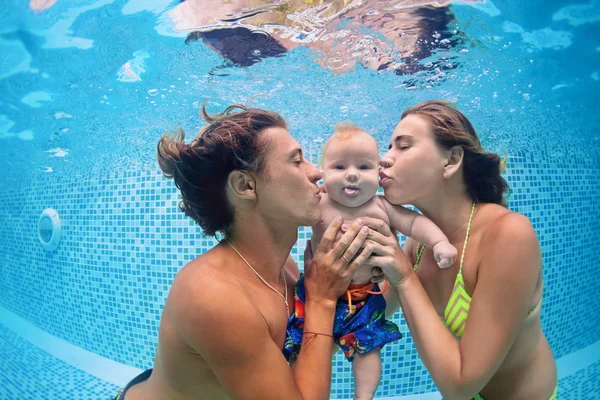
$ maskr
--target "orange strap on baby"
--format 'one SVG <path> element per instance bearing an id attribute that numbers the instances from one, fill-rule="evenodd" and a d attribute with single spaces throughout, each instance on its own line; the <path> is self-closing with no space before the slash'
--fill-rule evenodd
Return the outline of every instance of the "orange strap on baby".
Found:
<path id="1" fill-rule="evenodd" d="M 352 304 L 352 300 L 361 300 L 365 298 L 370 294 L 383 294 L 387 288 L 387 282 L 388 281 L 384 280 L 382 287 L 378 292 L 371 290 L 375 287 L 374 283 L 363 285 L 356 285 L 350 284 L 346 292 L 346 295 L 348 302 L 349 309 L 348 312 L 351 313 L 355 307 Z"/>

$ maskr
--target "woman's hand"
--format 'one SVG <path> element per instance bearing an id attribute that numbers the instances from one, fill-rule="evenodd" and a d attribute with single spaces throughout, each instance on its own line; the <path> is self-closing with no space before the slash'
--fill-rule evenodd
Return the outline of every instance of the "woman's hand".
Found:
<path id="1" fill-rule="evenodd" d="M 391 231 L 389 227 L 384 221 L 373 218 L 363 217 L 364 222 L 370 229 L 367 240 L 365 244 L 373 247 L 371 257 L 367 260 L 365 264 L 374 267 L 372 271 L 375 276 L 380 268 L 387 277 L 389 283 L 395 287 L 403 282 L 408 275 L 414 273 L 412 267 L 405 254 L 401 248 L 396 235 Z"/>
<path id="2" fill-rule="evenodd" d="M 340 240 L 335 243 L 335 238 L 342 224 L 342 218 L 336 218 L 326 230 L 319 245 L 317 252 L 313 256 L 309 241 L 304 254 L 305 272 L 305 285 L 307 296 L 307 300 L 316 301 L 322 300 L 335 302 L 346 291 L 352 276 L 356 269 L 365 264 L 374 248 L 369 245 L 364 246 L 369 230 L 360 219 L 356 220 L 342 236 Z"/>

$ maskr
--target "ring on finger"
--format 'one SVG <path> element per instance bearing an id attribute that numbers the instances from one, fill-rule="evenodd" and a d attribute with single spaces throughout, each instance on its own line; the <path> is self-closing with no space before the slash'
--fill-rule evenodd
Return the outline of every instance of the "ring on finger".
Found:
<path id="1" fill-rule="evenodd" d="M 348 259 L 345 254 L 341 256 L 343 257 L 342 258 L 349 263 L 351 263 L 351 260 Z"/>

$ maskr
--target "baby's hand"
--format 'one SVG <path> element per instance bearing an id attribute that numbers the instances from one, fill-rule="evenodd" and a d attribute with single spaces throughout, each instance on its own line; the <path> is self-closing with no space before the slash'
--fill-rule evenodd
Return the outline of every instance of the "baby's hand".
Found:
<path id="1" fill-rule="evenodd" d="M 456 248 L 447 241 L 442 241 L 437 244 L 433 247 L 433 251 L 434 257 L 437 263 L 440 268 L 446 268 L 451 266 L 455 261 L 457 256 L 457 252 Z"/>

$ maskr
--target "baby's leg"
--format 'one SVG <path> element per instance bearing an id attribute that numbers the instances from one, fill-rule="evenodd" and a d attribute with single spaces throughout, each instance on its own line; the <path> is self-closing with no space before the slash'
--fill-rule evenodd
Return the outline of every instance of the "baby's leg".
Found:
<path id="1" fill-rule="evenodd" d="M 381 356 L 381 349 L 377 348 L 367 353 L 356 353 L 355 357 L 352 363 L 352 367 L 355 386 L 355 391 L 354 400 L 362 400 L 366 399 L 371 400 L 374 396 L 380 381 L 382 369 Z"/>

